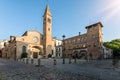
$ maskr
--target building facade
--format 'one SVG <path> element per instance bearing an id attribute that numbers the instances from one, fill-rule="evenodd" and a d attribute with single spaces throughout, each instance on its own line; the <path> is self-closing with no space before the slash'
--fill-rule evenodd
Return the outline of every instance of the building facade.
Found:
<path id="1" fill-rule="evenodd" d="M 39 58 L 44 57 L 42 58 L 47 58 L 50 53 L 53 57 L 55 56 L 56 48 L 56 38 L 52 37 L 52 15 L 48 6 L 47 5 L 43 16 L 43 34 L 42 34 L 35 30 L 30 30 L 25 32 L 23 35 L 18 37 L 14 36 L 10 36 L 9 45 L 10 46 L 3 49 L 6 49 L 2 51 L 4 51 L 3 54 L 4 52 L 7 56 L 5 57 L 12 59 L 18 59 L 22 57 L 23 56 L 27 55 L 27 58 Z M 5 52 L 6 50 L 7 48 L 7 52 Z"/>
<path id="2" fill-rule="evenodd" d="M 60 40 L 56 39 L 56 56 L 55 54 L 56 58 L 61 58 L 62 56 L 62 40 Z"/>
<path id="3" fill-rule="evenodd" d="M 37 58 L 41 57 L 41 56 L 43 52 L 42 40 L 41 39 L 42 36 L 38 31 L 34 30 L 29 30 L 31 31 L 26 31 L 22 36 L 18 37 L 12 36 L 10 37 L 9 46 L 8 52 L 9 52 L 7 57 L 13 59 L 17 59 L 22 57 L 22 55 L 27 54 L 27 57 L 30 58 Z"/>
<path id="4" fill-rule="evenodd" d="M 7 54 L 7 50 L 8 42 L 10 41 L 6 40 L 1 40 L 0 43 L 0 57 L 5 58 L 6 58 Z"/>
<path id="5" fill-rule="evenodd" d="M 49 57 L 46 55 L 51 54 L 53 55 L 54 54 L 55 46 L 55 40 L 56 39 L 52 38 L 52 15 L 48 6 L 47 6 L 43 16 L 43 48 L 45 56 L 45 57 Z"/>
<path id="6" fill-rule="evenodd" d="M 101 22 L 96 23 L 88 26 L 86 27 L 87 33 L 83 34 L 80 34 L 76 36 L 69 38 L 65 39 L 62 41 L 57 39 L 53 37 L 52 36 L 52 15 L 48 6 L 47 5 L 43 16 L 43 34 L 42 34 L 35 30 L 30 30 L 25 32 L 22 36 L 18 37 L 15 36 L 11 36 L 9 42 L 8 40 L 8 45 L 6 45 L 6 46 L 3 53 L 7 55 L 5 56 L 8 58 L 14 59 L 18 59 L 22 57 L 22 55 L 28 54 L 27 55 L 27 57 L 30 58 L 42 58 L 40 57 L 48 58 L 48 55 L 51 54 L 53 58 L 54 57 L 63 57 L 63 53 L 64 55 L 64 57 L 70 57 L 84 59 L 97 59 L 101 58 L 101 57 L 103 53 L 103 43 L 102 32 L 102 28 L 103 26 Z"/>
<path id="7" fill-rule="evenodd" d="M 69 57 L 69 56 L 86 59 L 91 59 L 89 58 L 93 59 L 97 59 L 101 58 L 103 50 L 103 43 L 102 32 L 102 28 L 103 26 L 101 22 L 100 22 L 93 24 L 86 27 L 87 31 L 87 33 L 83 34 L 78 34 L 80 35 L 69 38 L 63 40 L 64 45 L 63 45 L 65 49 L 64 51 L 65 57 Z"/>
<path id="8" fill-rule="evenodd" d="M 109 59 L 113 58 L 112 54 L 113 56 L 113 50 L 109 48 L 103 46 L 103 59 Z"/>

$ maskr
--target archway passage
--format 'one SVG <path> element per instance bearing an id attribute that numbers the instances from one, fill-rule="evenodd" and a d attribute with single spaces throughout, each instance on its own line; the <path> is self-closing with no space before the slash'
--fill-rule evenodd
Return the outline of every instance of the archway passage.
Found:
<path id="1" fill-rule="evenodd" d="M 33 52 L 32 50 L 33 56 L 32 54 L 33 58 L 38 58 L 40 54 L 41 56 L 42 54 L 42 48 L 38 46 L 33 46 L 32 48 Z"/>
<path id="2" fill-rule="evenodd" d="M 78 58 L 78 51 L 74 51 L 72 55 L 73 58 Z"/>
<path id="3" fill-rule="evenodd" d="M 85 50 L 81 50 L 79 53 L 79 57 L 77 58 L 83 59 L 87 59 L 87 51 Z"/>
<path id="4" fill-rule="evenodd" d="M 38 58 L 38 52 L 33 52 L 33 58 Z"/>

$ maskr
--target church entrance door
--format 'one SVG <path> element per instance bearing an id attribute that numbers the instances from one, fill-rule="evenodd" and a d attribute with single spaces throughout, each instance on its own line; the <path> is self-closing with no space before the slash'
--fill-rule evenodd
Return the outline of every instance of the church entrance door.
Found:
<path id="1" fill-rule="evenodd" d="M 38 52 L 33 52 L 33 58 L 38 58 Z"/>

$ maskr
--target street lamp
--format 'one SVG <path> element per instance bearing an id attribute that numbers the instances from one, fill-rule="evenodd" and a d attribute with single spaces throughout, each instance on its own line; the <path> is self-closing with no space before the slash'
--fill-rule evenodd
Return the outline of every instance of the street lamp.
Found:
<path id="1" fill-rule="evenodd" d="M 71 64 L 71 60 L 72 50 L 70 48 L 71 53 L 69 55 L 69 64 Z"/>
<path id="2" fill-rule="evenodd" d="M 65 43 L 64 38 L 65 40 L 65 35 L 61 36 L 63 37 L 63 50 L 62 55 L 63 53 L 63 64 L 65 64 Z"/>
<path id="3" fill-rule="evenodd" d="M 18 59 L 17 58 L 16 51 L 16 44 L 14 47 L 14 60 Z"/>

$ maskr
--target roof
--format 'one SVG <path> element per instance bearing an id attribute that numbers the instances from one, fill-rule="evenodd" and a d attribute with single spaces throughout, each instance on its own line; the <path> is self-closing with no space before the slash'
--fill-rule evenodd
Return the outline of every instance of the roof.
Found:
<path id="1" fill-rule="evenodd" d="M 21 36 L 27 36 L 27 32 L 36 32 L 40 34 L 41 35 L 42 35 L 39 31 L 35 30 L 27 30 L 29 31 L 25 31 L 25 33 Z"/>
<path id="2" fill-rule="evenodd" d="M 84 27 L 87 29 L 87 28 L 91 28 L 91 27 L 96 25 L 99 24 L 100 24 L 102 28 L 103 26 L 101 22 L 97 22 L 97 23 Z"/>
<path id="3" fill-rule="evenodd" d="M 52 16 L 49 8 L 47 4 L 46 7 L 43 17 L 48 14 L 48 15 Z"/>
<path id="4" fill-rule="evenodd" d="M 86 36 L 88 34 L 84 33 L 86 34 L 83 34 L 75 36 L 69 38 L 63 39 L 65 40 L 74 39 L 74 38 Z"/>

